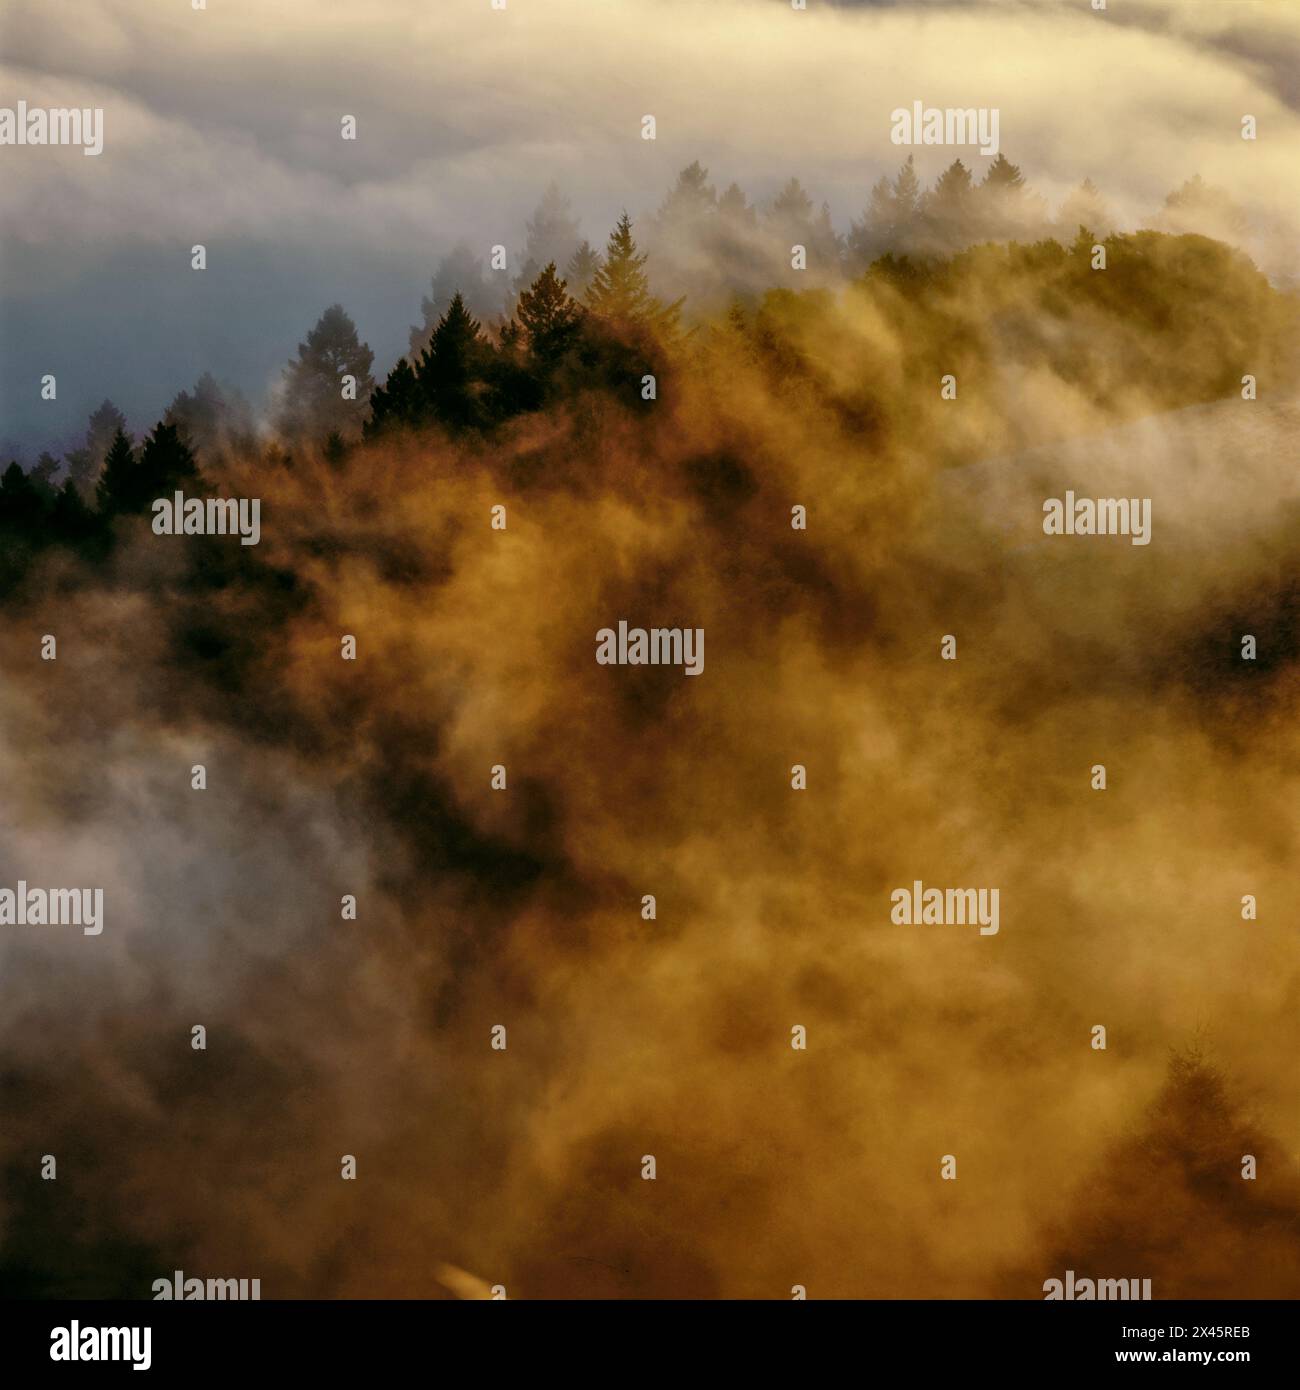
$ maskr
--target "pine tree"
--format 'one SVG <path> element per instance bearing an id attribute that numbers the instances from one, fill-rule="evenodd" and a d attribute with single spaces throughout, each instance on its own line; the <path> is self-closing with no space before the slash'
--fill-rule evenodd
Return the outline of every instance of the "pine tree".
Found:
<path id="1" fill-rule="evenodd" d="M 376 388 L 370 397 L 371 414 L 364 431 L 366 437 L 374 437 L 389 429 L 414 427 L 423 421 L 426 415 L 427 401 L 421 389 L 414 370 L 407 358 L 401 358 L 389 373 L 384 386 Z"/>
<path id="2" fill-rule="evenodd" d="M 587 293 L 587 302 L 592 312 L 604 318 L 624 323 L 643 323 L 667 330 L 675 327 L 680 301 L 666 307 L 650 293 L 648 281 L 643 268 L 647 257 L 638 253 L 628 214 L 624 210 L 608 241 L 604 263 L 594 277 Z"/>
<path id="3" fill-rule="evenodd" d="M 51 501 L 56 494 L 53 479 L 59 467 L 59 462 L 49 451 L 43 451 L 39 457 L 37 463 L 29 475 L 33 484 L 41 494 Z"/>
<path id="4" fill-rule="evenodd" d="M 958 158 L 941 175 L 924 201 L 923 223 L 932 249 L 951 251 L 969 243 L 976 227 L 976 213 L 971 173 Z"/>
<path id="5" fill-rule="evenodd" d="M 1199 233 L 1220 240 L 1236 241 L 1249 231 L 1249 219 L 1244 210 L 1224 190 L 1206 183 L 1198 173 L 1166 197 L 1164 208 L 1151 224 L 1157 228 L 1177 233 Z"/>
<path id="6" fill-rule="evenodd" d="M 1026 205 L 1025 194 L 1025 181 L 1018 166 L 1012 163 L 1000 152 L 987 169 L 984 179 L 975 191 L 980 235 L 994 239 L 1013 237 L 1024 229 Z"/>
<path id="7" fill-rule="evenodd" d="M 166 423 L 177 425 L 181 436 L 190 447 L 205 455 L 215 454 L 250 442 L 255 433 L 252 411 L 241 394 L 233 388 L 223 388 L 210 372 L 204 372 L 196 383 L 192 392 L 180 391 L 168 407 L 163 418 Z"/>
<path id="8" fill-rule="evenodd" d="M 724 223 L 729 223 L 735 230 L 751 230 L 757 225 L 757 212 L 749 203 L 742 189 L 733 181 L 718 199 L 718 210 L 720 218 Z"/>
<path id="9" fill-rule="evenodd" d="M 1061 205 L 1056 221 L 1059 235 L 1063 237 L 1073 237 L 1081 226 L 1085 228 L 1096 238 L 1105 236 L 1114 230 L 1112 217 L 1099 191 L 1090 178 L 1085 178 L 1082 184 L 1068 195 Z"/>
<path id="10" fill-rule="evenodd" d="M 811 223 L 814 204 L 797 177 L 791 177 L 774 198 L 767 214 L 767 220 L 773 228 L 788 236 L 795 236 Z"/>
<path id="11" fill-rule="evenodd" d="M 563 264 L 576 252 L 580 239 L 579 224 L 573 216 L 569 199 L 562 194 L 557 184 L 552 182 L 545 191 L 533 216 L 526 224 L 526 242 L 520 270 L 514 281 L 515 292 L 521 292 L 533 282 L 548 263 Z"/>
<path id="12" fill-rule="evenodd" d="M 355 438 L 361 431 L 367 403 L 375 385 L 370 371 L 374 356 L 369 346 L 359 341 L 355 324 L 340 304 L 334 304 L 324 312 L 304 343 L 299 343 L 297 359 L 290 363 L 284 374 L 284 401 L 278 417 L 278 425 L 284 434 L 307 434 L 318 439 L 335 429 L 346 438 Z M 355 399 L 344 399 L 342 378 L 347 374 L 355 378 Z"/>
<path id="13" fill-rule="evenodd" d="M 140 510 L 140 482 L 137 462 L 129 439 L 123 430 L 119 429 L 114 437 L 97 484 L 97 501 L 99 512 L 107 514 Z"/>
<path id="14" fill-rule="evenodd" d="M 142 445 L 139 456 L 135 457 L 125 433 L 119 430 L 113 441 L 97 488 L 100 513 L 106 515 L 144 513 L 159 498 L 169 498 L 177 490 L 194 489 L 202 484 L 194 456 L 180 437 L 177 427 L 160 421 Z"/>
<path id="15" fill-rule="evenodd" d="M 550 262 L 529 288 L 520 295 L 517 313 L 518 322 L 526 335 L 534 359 L 546 362 L 559 358 L 575 341 L 582 314 L 581 308 L 566 292 L 566 282 L 557 276 L 555 264 Z"/>
<path id="16" fill-rule="evenodd" d="M 482 336 L 479 323 L 470 315 L 461 295 L 457 293 L 433 333 L 429 346 L 421 356 L 416 369 L 417 381 L 432 415 L 453 430 L 470 428 L 483 423 L 478 390 L 491 357 L 490 346 Z"/>
<path id="17" fill-rule="evenodd" d="M 431 281 L 431 292 L 421 300 L 422 323 L 410 328 L 408 356 L 413 363 L 418 363 L 420 356 L 428 347 L 435 329 L 450 306 L 452 299 L 459 294 L 470 313 L 482 319 L 501 312 L 503 296 L 499 287 L 485 280 L 484 262 L 466 242 L 459 242 L 441 261 Z"/>
<path id="18" fill-rule="evenodd" d="M 119 430 L 125 431 L 126 421 L 121 411 L 106 398 L 89 418 L 85 446 L 66 455 L 69 476 L 85 497 L 91 495 L 112 443 Z"/>
<path id="19" fill-rule="evenodd" d="M 919 212 L 922 198 L 920 183 L 915 171 L 914 156 L 909 154 L 892 185 L 894 212 L 894 233 L 896 238 L 905 236 Z"/>
<path id="20" fill-rule="evenodd" d="M 892 185 L 888 177 L 882 175 L 872 187 L 867 208 L 861 220 L 852 220 L 847 240 L 849 254 L 856 270 L 864 269 L 892 244 L 895 219 L 895 199 Z"/>
<path id="21" fill-rule="evenodd" d="M 577 297 L 585 294 L 601 264 L 601 259 L 598 253 L 591 247 L 589 242 L 584 239 L 568 262 L 565 271 L 565 281 Z"/>
<path id="22" fill-rule="evenodd" d="M 806 249 L 808 268 L 821 275 L 828 275 L 838 271 L 841 252 L 840 241 L 831 224 L 828 205 L 824 204 L 816 211 L 812 199 L 797 178 L 792 177 L 775 197 L 764 220 L 775 242 L 774 250 L 776 265 L 782 268 L 782 279 L 790 264 L 790 247 L 800 244 Z"/>
<path id="23" fill-rule="evenodd" d="M 708 171 L 696 160 L 680 172 L 676 183 L 666 196 L 654 220 L 655 236 L 689 235 L 710 219 L 717 209 L 717 191 L 707 181 Z"/>
<path id="24" fill-rule="evenodd" d="M 41 535 L 41 524 L 45 511 L 45 503 L 39 492 L 18 463 L 13 460 L 0 477 L 0 529 L 21 540 L 39 542 Z"/>
<path id="25" fill-rule="evenodd" d="M 94 538 L 99 530 L 96 516 L 87 506 L 80 493 L 72 482 L 68 479 L 54 497 L 50 513 L 49 528 L 54 540 L 72 546 L 80 546 Z"/>
<path id="26" fill-rule="evenodd" d="M 138 463 L 143 510 L 159 497 L 168 496 L 176 490 L 188 487 L 192 490 L 202 483 L 194 455 L 182 439 L 176 426 L 160 421 L 142 445 Z"/>

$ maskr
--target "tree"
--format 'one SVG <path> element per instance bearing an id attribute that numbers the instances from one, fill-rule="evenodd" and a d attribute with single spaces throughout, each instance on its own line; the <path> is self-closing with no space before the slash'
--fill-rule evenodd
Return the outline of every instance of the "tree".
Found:
<path id="1" fill-rule="evenodd" d="M 738 184 L 733 181 L 718 199 L 718 210 L 721 221 L 730 224 L 736 230 L 751 231 L 757 226 L 757 213 Z"/>
<path id="2" fill-rule="evenodd" d="M 196 383 L 192 392 L 182 391 L 173 399 L 163 417 L 166 423 L 177 425 L 180 434 L 190 447 L 205 455 L 216 454 L 251 440 L 255 432 L 252 411 L 240 393 L 232 388 L 223 388 L 209 372 L 204 372 Z"/>
<path id="3" fill-rule="evenodd" d="M 78 548 L 95 539 L 100 533 L 99 522 L 71 480 L 67 480 L 54 497 L 50 511 L 49 528 L 54 541 Z"/>
<path id="4" fill-rule="evenodd" d="M 717 211 L 717 191 L 707 181 L 708 172 L 697 160 L 679 172 L 676 183 L 666 196 L 655 217 L 652 229 L 655 235 L 667 238 L 696 235 Z"/>
<path id="5" fill-rule="evenodd" d="M 39 527 L 45 511 L 45 503 L 37 489 L 17 462 L 13 460 L 0 477 L 0 528 L 26 541 L 39 538 Z"/>
<path id="6" fill-rule="evenodd" d="M 839 272 L 840 244 L 830 220 L 829 207 L 824 202 L 817 211 L 810 197 L 797 178 L 791 177 L 775 197 L 766 214 L 766 227 L 775 241 L 776 264 L 781 268 L 783 280 L 790 265 L 790 248 L 795 245 L 805 246 L 808 268 L 820 277 Z"/>
<path id="7" fill-rule="evenodd" d="M 1065 198 L 1057 214 L 1056 226 L 1059 237 L 1074 237 L 1079 228 L 1085 228 L 1095 237 L 1104 237 L 1115 229 L 1112 217 L 1099 191 L 1089 178 L 1085 178 L 1082 184 Z"/>
<path id="8" fill-rule="evenodd" d="M 53 478 L 59 467 L 59 462 L 49 451 L 43 451 L 39 457 L 37 463 L 29 475 L 33 484 L 47 499 L 52 500 L 56 491 L 53 482 Z"/>
<path id="9" fill-rule="evenodd" d="M 571 286 L 574 294 L 580 296 L 585 294 L 601 264 L 601 259 L 598 253 L 591 247 L 589 242 L 584 239 L 568 262 L 565 271 L 566 283 Z"/>
<path id="10" fill-rule="evenodd" d="M 1162 211 L 1151 223 L 1158 229 L 1180 234 L 1199 233 L 1218 240 L 1238 241 L 1249 231 L 1249 220 L 1245 212 L 1224 190 L 1208 184 L 1197 174 L 1167 196 Z"/>
<path id="11" fill-rule="evenodd" d="M 431 282 L 430 294 L 421 300 L 422 322 L 410 329 L 408 356 L 414 364 L 429 345 L 435 328 L 449 307 L 453 298 L 459 294 L 470 313 L 483 320 L 502 312 L 505 307 L 503 289 L 485 279 L 484 262 L 466 242 L 459 242 L 440 262 Z"/>
<path id="12" fill-rule="evenodd" d="M 332 305 L 324 312 L 304 343 L 299 343 L 297 359 L 291 362 L 284 373 L 284 397 L 277 424 L 285 434 L 308 434 L 318 439 L 335 430 L 346 438 L 356 438 L 361 432 L 367 403 L 375 385 L 370 371 L 374 356 L 369 346 L 359 341 L 355 324 L 340 304 Z M 345 398 L 343 376 L 354 377 L 354 398 Z"/>
<path id="13" fill-rule="evenodd" d="M 526 222 L 526 242 L 520 270 L 514 281 L 515 291 L 520 292 L 532 283 L 548 263 L 563 264 L 575 253 L 580 241 L 579 224 L 573 216 L 569 200 L 553 181 L 545 191 L 532 218 Z"/>
<path id="14" fill-rule="evenodd" d="M 915 171 L 914 156 L 909 154 L 894 181 L 893 190 L 895 233 L 901 235 L 906 233 L 919 212 L 922 198 L 921 186 Z"/>
<path id="15" fill-rule="evenodd" d="M 65 458 L 68 468 L 68 475 L 86 498 L 91 495 L 109 449 L 118 430 L 125 431 L 126 421 L 121 411 L 109 400 L 105 399 L 89 418 L 86 440 L 83 448 L 68 452 Z"/>
<path id="16" fill-rule="evenodd" d="M 975 225 L 975 209 L 971 174 L 958 158 L 941 175 L 924 201 L 923 221 L 933 249 L 952 251 L 970 243 Z"/>
<path id="17" fill-rule="evenodd" d="M 1010 238 L 1026 234 L 1031 210 L 1024 178 L 1019 167 L 1010 162 L 1003 153 L 999 153 L 988 168 L 984 178 L 975 191 L 975 210 L 981 236 L 992 239 Z"/>
<path id="18" fill-rule="evenodd" d="M 202 484 L 195 457 L 180 435 L 177 427 L 160 421 L 142 445 L 138 466 L 141 492 L 145 508 L 154 500 L 188 486 L 192 489 Z"/>
<path id="19" fill-rule="evenodd" d="M 479 401 L 484 372 L 490 360 L 491 348 L 482 335 L 479 323 L 470 315 L 461 295 L 457 293 L 433 332 L 429 346 L 421 356 L 416 369 L 417 381 L 431 414 L 453 431 L 471 428 L 484 423 Z"/>
<path id="20" fill-rule="evenodd" d="M 389 429 L 415 427 L 426 417 L 428 403 L 410 363 L 406 358 L 401 358 L 389 373 L 384 386 L 376 388 L 370 397 L 371 415 L 364 429 L 365 437 L 374 437 Z"/>
<path id="21" fill-rule="evenodd" d="M 112 442 L 97 484 L 97 501 L 100 512 L 107 514 L 119 512 L 133 512 L 140 509 L 140 481 L 137 461 L 129 439 L 123 430 L 119 429 Z"/>
<path id="22" fill-rule="evenodd" d="M 529 288 L 521 294 L 516 316 L 527 338 L 533 358 L 542 362 L 551 362 L 561 357 L 575 341 L 582 316 L 582 307 L 566 293 L 566 282 L 557 276 L 555 262 L 550 262 Z"/>
<path id="23" fill-rule="evenodd" d="M 188 487 L 192 490 L 202 485 L 195 458 L 180 436 L 176 426 L 160 421 L 143 443 L 138 458 L 133 452 L 125 433 L 119 430 L 113 441 L 98 487 L 99 510 L 103 514 L 138 514 L 148 511 L 154 501 Z"/>
<path id="24" fill-rule="evenodd" d="M 665 306 L 651 294 L 644 268 L 647 257 L 638 253 L 628 214 L 624 211 L 609 238 L 604 262 L 594 277 L 587 293 L 588 307 L 600 317 L 624 323 L 642 323 L 670 331 L 675 327 L 681 301 Z"/>

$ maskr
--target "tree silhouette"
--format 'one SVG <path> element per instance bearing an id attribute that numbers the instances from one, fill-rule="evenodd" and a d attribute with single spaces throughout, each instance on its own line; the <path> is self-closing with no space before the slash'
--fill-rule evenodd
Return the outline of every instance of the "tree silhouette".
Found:
<path id="1" fill-rule="evenodd" d="M 971 173 L 958 158 L 940 176 L 924 200 L 922 222 L 932 250 L 953 251 L 969 243 L 977 223 Z"/>
<path id="2" fill-rule="evenodd" d="M 484 423 L 480 402 L 483 375 L 491 356 L 490 346 L 482 335 L 479 323 L 470 315 L 461 295 L 457 293 L 433 333 L 429 346 L 421 356 L 416 368 L 417 381 L 431 415 L 454 432 L 475 427 Z"/>
<path id="3" fill-rule="evenodd" d="M 818 210 L 798 179 L 792 176 L 772 201 L 765 218 L 765 227 L 775 243 L 773 248 L 774 264 L 781 280 L 785 280 L 790 269 L 790 247 L 800 245 L 805 247 L 808 268 L 818 279 L 838 274 L 840 267 L 840 243 L 831 223 L 828 207 L 824 202 Z"/>
<path id="4" fill-rule="evenodd" d="M 334 430 L 346 438 L 356 438 L 361 432 L 367 403 L 375 385 L 370 371 L 374 356 L 369 346 L 359 341 L 355 324 L 340 304 L 335 304 L 326 309 L 304 342 L 299 344 L 297 358 L 289 364 L 284 375 L 284 401 L 277 421 L 282 432 L 321 438 Z M 355 378 L 355 399 L 344 399 L 344 375 Z"/>
<path id="5" fill-rule="evenodd" d="M 0 525 L 8 532 L 29 538 L 36 534 L 45 510 L 45 503 L 37 489 L 17 462 L 13 460 L 0 477 Z"/>
<path id="6" fill-rule="evenodd" d="M 1158 228 L 1175 233 L 1198 233 L 1220 240 L 1237 241 L 1249 231 L 1249 220 L 1244 210 L 1224 190 L 1206 183 L 1198 173 L 1166 197 L 1164 206 L 1152 224 Z"/>
<path id="7" fill-rule="evenodd" d="M 862 219 L 852 223 L 847 239 L 848 256 L 854 269 L 862 270 L 887 251 L 899 252 L 907 249 L 914 238 L 922 199 L 920 184 L 915 171 L 914 157 L 910 154 L 893 181 L 883 175 L 871 189 L 868 206 Z"/>
<path id="8" fill-rule="evenodd" d="M 194 456 L 180 436 L 176 426 L 160 421 L 143 443 L 138 458 L 133 452 L 125 433 L 119 430 L 113 441 L 97 488 L 100 513 L 106 515 L 144 513 L 159 498 L 170 498 L 175 491 L 203 485 Z"/>
<path id="9" fill-rule="evenodd" d="M 164 413 L 164 422 L 177 425 L 181 436 L 191 448 L 207 456 L 250 443 L 255 433 L 252 410 L 238 391 L 222 387 L 210 372 L 203 372 L 192 391 L 180 391 Z"/>
<path id="10" fill-rule="evenodd" d="M 651 294 L 644 268 L 647 257 L 638 253 L 628 214 L 624 211 L 608 240 L 604 262 L 594 277 L 587 293 L 587 303 L 592 312 L 603 318 L 617 322 L 647 324 L 670 332 L 675 326 L 681 302 L 666 306 Z"/>
<path id="11" fill-rule="evenodd" d="M 1097 188 L 1090 178 L 1085 178 L 1082 184 L 1065 198 L 1058 212 L 1056 224 L 1059 236 L 1073 238 L 1080 227 L 1084 227 L 1095 237 L 1103 237 L 1113 230 L 1114 224 L 1110 213 Z"/>
<path id="12" fill-rule="evenodd" d="M 601 264 L 601 258 L 590 245 L 588 241 L 583 240 L 567 264 L 565 271 L 565 280 L 575 296 L 581 296 L 585 294 Z"/>
<path id="13" fill-rule="evenodd" d="M 575 342 L 583 310 L 566 292 L 566 282 L 557 276 L 555 264 L 551 262 L 520 297 L 516 317 L 526 335 L 533 358 L 542 362 L 550 362 L 562 356 Z"/>
<path id="14" fill-rule="evenodd" d="M 698 232 L 701 226 L 709 221 L 717 209 L 717 194 L 713 186 L 707 182 L 708 172 L 697 160 L 679 172 L 676 183 L 666 196 L 653 221 L 652 230 L 655 236 L 689 235 Z"/>
<path id="15" fill-rule="evenodd" d="M 365 426 L 365 435 L 370 438 L 393 428 L 407 428 L 417 426 L 427 417 L 429 403 L 407 358 L 401 358 L 389 373 L 384 386 L 376 388 L 370 399 L 371 415 Z"/>
<path id="16" fill-rule="evenodd" d="M 85 444 L 82 448 L 70 451 L 65 458 L 68 468 L 68 475 L 85 497 L 92 495 L 94 487 L 116 433 L 126 427 L 125 417 L 110 400 L 105 399 L 89 418 Z"/>
<path id="17" fill-rule="evenodd" d="M 29 474 L 30 479 L 39 492 L 49 500 L 53 499 L 56 491 L 53 481 L 59 467 L 59 462 L 49 451 L 42 451 L 36 464 Z"/>
<path id="18" fill-rule="evenodd" d="M 532 218 L 526 222 L 526 242 L 520 270 L 514 281 L 515 291 L 520 292 L 532 283 L 548 263 L 565 264 L 578 248 L 580 240 L 579 224 L 573 216 L 569 199 L 562 194 L 557 184 L 552 182 L 545 191 Z"/>
<path id="19" fill-rule="evenodd" d="M 414 364 L 429 345 L 435 328 L 447 311 L 454 297 L 459 294 L 470 313 L 483 320 L 501 313 L 505 307 L 503 288 L 498 284 L 492 284 L 485 277 L 485 262 L 466 242 L 460 241 L 440 262 L 431 280 L 430 294 L 423 297 L 421 302 L 422 322 L 409 330 L 408 356 Z"/>
<path id="20" fill-rule="evenodd" d="M 97 484 L 97 501 L 100 512 L 107 514 L 140 511 L 144 502 L 137 461 L 129 439 L 123 430 L 119 429 L 112 442 Z"/>

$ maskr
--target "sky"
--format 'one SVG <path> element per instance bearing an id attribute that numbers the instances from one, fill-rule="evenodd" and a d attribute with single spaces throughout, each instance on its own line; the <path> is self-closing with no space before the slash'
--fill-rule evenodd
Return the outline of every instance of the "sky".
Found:
<path id="1" fill-rule="evenodd" d="M 701 159 L 720 188 L 734 178 L 759 204 L 795 173 L 845 232 L 875 179 L 901 162 L 889 139 L 891 110 L 912 103 L 1000 108 L 1002 148 L 1052 204 L 1087 175 L 1134 225 L 1195 172 L 1277 222 L 1284 238 L 1300 229 L 1293 155 L 1300 132 L 1300 7 L 1267 0 L 1114 0 L 1103 15 L 1081 0 L 833 5 L 814 0 L 801 13 L 780 0 L 511 0 L 503 12 L 483 0 L 376 0 L 363 6 L 326 0 L 212 0 L 203 11 L 146 0 L 3 0 L 0 9 L 0 104 L 102 106 L 105 150 L 95 159 L 68 148 L 0 147 L 0 446 L 31 463 L 41 448 L 77 445 L 90 410 L 108 395 L 141 433 L 206 369 L 261 402 L 305 333 L 328 303 L 343 302 L 385 373 L 402 352 L 437 260 L 457 240 L 522 249 L 523 223 L 551 178 L 571 197 L 586 236 L 599 246 L 622 207 L 644 219 L 685 164 Z M 928 182 L 954 152 L 921 149 L 917 163 Z M 1238 138 L 1241 114 L 1258 118 L 1258 142 Z M 190 269 L 192 245 L 207 247 L 207 270 Z M 657 140 L 641 140 L 642 115 L 656 115 Z M 340 139 L 340 119 L 357 117 L 357 140 Z M 44 374 L 56 375 L 56 400 L 40 399 Z"/>

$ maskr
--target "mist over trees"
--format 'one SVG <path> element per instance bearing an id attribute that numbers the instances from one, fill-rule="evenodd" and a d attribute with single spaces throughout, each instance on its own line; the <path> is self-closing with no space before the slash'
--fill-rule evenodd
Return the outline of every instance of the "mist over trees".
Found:
<path id="1" fill-rule="evenodd" d="M 47 450 L 28 473 L 14 465 L 0 494 L 0 529 L 17 538 L 9 569 L 16 575 L 46 542 L 82 550 L 110 542 L 114 519 L 136 515 L 152 497 L 217 476 L 235 459 L 256 454 L 271 469 L 314 454 L 341 468 L 358 445 L 410 431 L 435 430 L 454 440 L 486 439 L 521 417 L 603 393 L 627 405 L 642 402 L 642 384 L 689 362 L 699 369 L 730 357 L 770 374 L 774 391 L 835 375 L 839 325 L 834 303 L 896 323 L 903 341 L 921 345 L 913 363 L 877 363 L 875 372 L 980 370 L 988 312 L 1021 322 L 1026 355 L 1075 380 L 1108 409 L 1149 372 L 1151 342 L 1222 319 L 1225 342 L 1240 337 L 1228 315 L 1250 312 L 1256 353 L 1249 365 L 1280 359 L 1282 305 L 1241 254 L 1195 233 L 1209 226 L 1226 242 L 1246 234 L 1248 220 L 1228 196 L 1193 177 L 1172 192 L 1151 219 L 1157 230 L 1121 235 L 1099 187 L 1087 177 L 1052 212 L 1016 164 L 1000 153 L 978 179 L 956 158 L 926 187 L 911 156 L 865 191 L 864 206 L 841 237 L 827 209 L 793 176 L 756 205 L 734 181 L 721 190 L 699 160 L 684 167 L 640 232 L 626 209 L 596 250 L 557 183 L 548 184 L 524 230 L 524 244 L 507 273 L 489 270 L 487 256 L 461 242 L 438 262 L 407 352 L 376 382 L 373 352 L 342 305 L 327 307 L 286 366 L 270 412 L 271 439 L 240 392 L 205 371 L 191 389 L 179 391 L 137 450 L 122 413 L 107 399 L 90 415 L 84 442 L 58 459 Z M 1151 401 L 1172 406 L 1230 391 L 1248 359 L 1143 382 Z M 865 385 L 850 410 L 864 431 L 904 431 L 885 390 Z M 1111 265 L 1102 277 L 1090 270 L 1092 246 L 1104 243 Z M 1086 333 L 1072 334 L 1071 315 L 1087 311 Z M 945 458 L 964 456 L 961 442 L 943 446 Z M 1062 325 L 1047 339 L 1041 325 L 1055 316 Z M 954 306 L 965 325 L 954 338 Z"/>

